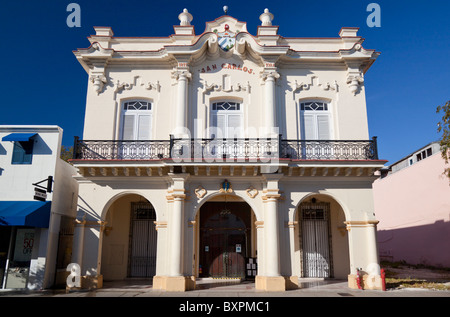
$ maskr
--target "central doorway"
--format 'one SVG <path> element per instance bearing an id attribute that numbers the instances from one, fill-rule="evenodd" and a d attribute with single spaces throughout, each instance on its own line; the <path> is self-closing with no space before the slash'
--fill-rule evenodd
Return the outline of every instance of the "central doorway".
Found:
<path id="1" fill-rule="evenodd" d="M 228 278 L 242 278 L 249 277 L 246 268 L 252 254 L 252 228 L 251 224 L 252 212 L 250 206 L 244 202 L 219 202 L 207 202 L 201 207 L 200 214 L 200 240 L 199 277 Z"/>

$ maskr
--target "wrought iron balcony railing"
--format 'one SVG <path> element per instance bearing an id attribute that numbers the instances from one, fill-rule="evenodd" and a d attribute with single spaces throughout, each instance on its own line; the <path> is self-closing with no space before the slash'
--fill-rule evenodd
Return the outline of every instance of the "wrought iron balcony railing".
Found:
<path id="1" fill-rule="evenodd" d="M 258 138 L 220 139 L 178 139 L 171 136 L 170 140 L 151 140 L 147 141 L 111 140 L 104 141 L 94 140 L 80 140 L 75 136 L 74 152 L 73 159 L 78 160 L 155 160 L 170 159 L 181 162 L 253 161 L 258 162 L 268 162 L 277 159 L 306 160 L 378 160 L 376 136 L 370 140 L 288 140 L 280 138 Z"/>

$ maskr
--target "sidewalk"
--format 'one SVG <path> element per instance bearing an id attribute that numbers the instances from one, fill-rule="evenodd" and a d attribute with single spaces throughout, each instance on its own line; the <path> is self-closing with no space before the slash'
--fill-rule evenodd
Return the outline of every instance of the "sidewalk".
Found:
<path id="1" fill-rule="evenodd" d="M 284 291 L 286 292 L 268 292 L 255 290 L 255 285 L 253 281 L 202 279 L 197 280 L 196 290 L 181 292 L 169 292 L 152 289 L 151 280 L 131 279 L 130 280 L 114 282 L 105 282 L 103 288 L 94 290 L 67 291 L 63 289 L 55 290 L 31 291 L 4 291 L 0 292 L 0 298 L 3 297 L 144 297 L 167 298 L 204 298 L 209 297 L 232 298 L 284 298 L 307 297 L 450 297 L 450 291 L 440 291 L 410 288 L 384 291 L 378 290 L 357 290 L 348 288 L 347 281 L 337 280 L 309 279 L 300 279 L 300 285 L 299 289 Z"/>

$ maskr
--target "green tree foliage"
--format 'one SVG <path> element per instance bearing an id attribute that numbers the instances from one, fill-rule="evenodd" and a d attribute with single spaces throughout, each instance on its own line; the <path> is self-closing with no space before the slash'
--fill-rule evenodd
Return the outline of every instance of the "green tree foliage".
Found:
<path id="1" fill-rule="evenodd" d="M 442 114 L 441 120 L 438 124 L 438 133 L 442 133 L 440 141 L 440 147 L 442 156 L 446 163 L 448 164 L 450 160 L 450 100 L 442 106 L 438 106 L 436 112 Z M 450 180 L 450 168 L 446 168 L 444 172 Z"/>
<path id="2" fill-rule="evenodd" d="M 62 145 L 61 148 L 60 158 L 65 161 L 68 162 L 68 160 L 73 158 L 73 147 L 68 147 L 68 148 Z"/>

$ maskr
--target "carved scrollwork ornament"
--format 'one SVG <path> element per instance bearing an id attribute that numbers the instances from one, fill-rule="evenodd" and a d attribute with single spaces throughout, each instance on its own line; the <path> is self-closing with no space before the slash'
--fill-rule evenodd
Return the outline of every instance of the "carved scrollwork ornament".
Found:
<path id="1" fill-rule="evenodd" d="M 251 198 L 255 198 L 258 194 L 259 193 L 257 189 L 256 189 L 252 186 L 250 186 L 246 191 L 247 195 Z"/>
<path id="2" fill-rule="evenodd" d="M 199 199 L 204 197 L 205 196 L 207 192 L 206 189 L 201 186 L 198 186 L 194 191 L 196 195 Z"/>

